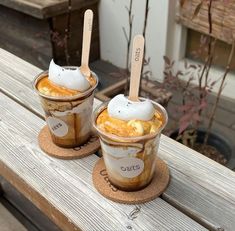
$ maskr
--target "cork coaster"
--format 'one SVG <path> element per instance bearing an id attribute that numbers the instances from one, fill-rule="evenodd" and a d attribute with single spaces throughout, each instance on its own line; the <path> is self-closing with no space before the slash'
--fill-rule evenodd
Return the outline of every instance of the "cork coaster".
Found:
<path id="1" fill-rule="evenodd" d="M 162 194 L 167 187 L 170 179 L 169 170 L 167 165 L 165 162 L 158 158 L 156 162 L 156 171 L 154 176 L 150 184 L 142 190 L 131 192 L 122 191 L 118 189 L 110 183 L 105 167 L 103 158 L 101 158 L 94 167 L 93 172 L 93 183 L 98 192 L 105 197 L 111 200 L 119 203 L 130 204 L 138 204 L 150 201 L 156 198 Z"/>
<path id="2" fill-rule="evenodd" d="M 44 126 L 41 130 L 38 136 L 38 142 L 41 149 L 46 153 L 51 156 L 62 159 L 77 159 L 93 154 L 100 148 L 100 144 L 99 140 L 97 136 L 91 136 L 89 140 L 84 145 L 73 148 L 63 148 L 58 146 L 53 143 L 49 130 L 47 126 Z"/>

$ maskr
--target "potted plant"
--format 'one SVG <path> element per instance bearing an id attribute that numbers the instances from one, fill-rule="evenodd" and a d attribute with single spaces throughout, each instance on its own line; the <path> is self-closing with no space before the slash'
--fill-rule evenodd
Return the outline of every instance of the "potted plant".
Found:
<path id="1" fill-rule="evenodd" d="M 176 64 L 167 57 L 164 57 L 165 63 L 165 72 L 164 70 L 165 79 L 163 84 L 164 88 L 180 93 L 181 99 L 181 104 L 176 106 L 176 115 L 178 122 L 178 129 L 170 135 L 171 137 L 216 161 L 231 168 L 235 168 L 235 160 L 229 161 L 234 155 L 233 145 L 229 143 L 229 139 L 212 132 L 212 129 L 216 112 L 221 96 L 222 91 L 225 85 L 227 75 L 231 68 L 231 63 L 234 52 L 235 41 L 233 40 L 225 69 L 220 80 L 213 80 L 210 75 L 213 62 L 216 56 L 215 51 L 216 39 L 212 37 L 212 15 L 211 10 L 213 0 L 209 0 L 207 1 L 200 1 L 195 7 L 194 13 L 192 16 L 192 20 L 196 17 L 205 3 L 207 7 L 208 23 L 208 35 L 202 35 L 199 44 L 198 50 L 193 52 L 196 56 L 203 51 L 206 51 L 206 55 L 203 63 L 189 64 L 186 60 L 183 68 L 175 68 Z M 208 97 L 216 84 L 220 85 L 216 94 L 216 99 L 214 104 L 208 115 L 208 124 L 203 123 L 203 119 L 206 115 L 206 111 L 208 110 Z M 198 85 L 193 84 L 193 80 L 198 80 Z M 185 0 L 180 3 L 184 4 Z M 200 128 L 204 125 L 203 129 Z"/>

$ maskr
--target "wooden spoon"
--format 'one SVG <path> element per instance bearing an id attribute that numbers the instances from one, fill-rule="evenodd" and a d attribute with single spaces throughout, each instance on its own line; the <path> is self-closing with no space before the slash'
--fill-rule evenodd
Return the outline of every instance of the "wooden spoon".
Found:
<path id="1" fill-rule="evenodd" d="M 87 11 L 86 9 L 84 16 L 83 35 L 82 52 L 81 65 L 80 70 L 84 76 L 85 75 L 87 77 L 91 76 L 91 72 L 89 66 L 89 61 L 90 47 L 92 30 L 93 18 L 93 11 L 89 9 Z"/>
<path id="2" fill-rule="evenodd" d="M 144 46 L 144 37 L 141 35 L 137 35 L 134 37 L 133 44 L 132 52 L 131 67 L 130 86 L 129 96 L 129 100 L 135 101 L 139 101 L 138 96 L 139 92 L 139 88 L 141 75 L 142 64 L 143 60 Z"/>

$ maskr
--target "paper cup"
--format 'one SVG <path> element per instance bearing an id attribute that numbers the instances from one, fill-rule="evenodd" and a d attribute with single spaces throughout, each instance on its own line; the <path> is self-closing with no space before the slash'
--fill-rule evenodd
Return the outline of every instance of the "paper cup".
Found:
<path id="1" fill-rule="evenodd" d="M 165 109 L 160 105 L 152 100 L 152 103 L 157 111 L 160 113 L 163 118 L 163 124 L 156 133 L 142 136 L 134 137 L 122 137 L 107 133 L 101 130 L 97 126 L 96 121 L 99 115 L 103 110 L 107 108 L 108 102 L 104 103 L 101 105 L 94 111 L 92 120 L 93 126 L 97 131 L 99 136 L 104 160 L 109 179 L 112 184 L 118 188 L 125 191 L 134 191 L 139 190 L 147 186 L 151 181 L 154 175 L 155 170 L 156 166 L 156 160 L 161 132 L 165 126 L 168 120 L 168 117 Z"/>
<path id="2" fill-rule="evenodd" d="M 43 78 L 48 75 L 48 71 L 44 71 L 37 76 L 34 80 L 33 85 L 35 92 L 39 95 L 42 107 L 45 113 L 45 119 L 51 134 L 52 141 L 57 145 L 62 147 L 71 148 L 79 146 L 83 144 L 88 140 L 91 133 L 91 116 L 93 107 L 94 91 L 98 83 L 98 79 L 95 73 L 92 72 L 92 76 L 96 79 L 96 83 L 93 87 L 82 93 L 77 95 L 64 97 L 60 96 L 49 96 L 45 95 L 38 91 L 37 87 L 37 83 Z"/>

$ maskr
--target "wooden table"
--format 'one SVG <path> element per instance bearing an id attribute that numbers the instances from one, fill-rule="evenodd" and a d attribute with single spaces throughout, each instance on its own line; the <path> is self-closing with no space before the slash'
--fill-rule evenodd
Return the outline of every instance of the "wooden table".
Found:
<path id="1" fill-rule="evenodd" d="M 0 49 L 0 174 L 4 177 L 40 209 L 63 230 L 173 230 L 235 230 L 235 173 L 228 169 L 163 135 L 161 138 L 159 156 L 170 166 L 171 180 L 168 188 L 161 197 L 147 203 L 139 205 L 127 205 L 115 203 L 104 198 L 94 188 L 91 175 L 93 166 L 99 158 L 95 154 L 79 160 L 61 160 L 50 157 L 41 151 L 37 143 L 37 136 L 39 131 L 45 123 L 39 101 L 32 89 L 31 81 L 41 70 L 4 50 Z M 100 102 L 96 100 L 95 105 Z"/>

